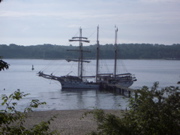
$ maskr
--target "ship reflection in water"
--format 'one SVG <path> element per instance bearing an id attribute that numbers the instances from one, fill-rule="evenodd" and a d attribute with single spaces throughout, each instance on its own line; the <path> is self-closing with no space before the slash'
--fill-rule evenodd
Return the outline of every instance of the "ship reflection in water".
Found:
<path id="1" fill-rule="evenodd" d="M 62 110 L 81 109 L 96 109 L 94 108 L 103 109 L 125 109 L 127 108 L 127 104 L 128 98 L 124 98 L 124 97 L 118 94 L 112 93 L 106 92 L 108 91 L 94 90 L 86 90 L 74 90 L 74 89 L 64 90 L 53 92 L 41 93 L 40 97 L 41 97 L 42 100 L 46 98 L 46 102 L 49 104 L 40 107 L 39 109 L 42 110 Z"/>

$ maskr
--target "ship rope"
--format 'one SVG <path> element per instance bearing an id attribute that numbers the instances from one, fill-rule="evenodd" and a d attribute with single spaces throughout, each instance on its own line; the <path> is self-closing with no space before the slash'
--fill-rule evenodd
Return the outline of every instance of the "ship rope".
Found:
<path id="1" fill-rule="evenodd" d="M 123 60 L 121 59 L 119 60 L 118 61 L 118 65 L 117 72 L 120 73 L 124 73 L 124 72 L 128 73 L 128 71 L 125 65 Z"/>
<path id="2" fill-rule="evenodd" d="M 47 72 L 53 74 L 59 72 L 60 72 L 61 68 L 60 70 L 61 65 L 64 65 L 66 61 L 64 60 L 46 60 L 50 62 L 46 62 L 48 63 L 44 66 L 46 67 L 44 67 L 39 71 Z"/>
<path id="3" fill-rule="evenodd" d="M 105 66 L 108 73 L 110 73 L 110 71 L 109 67 L 107 63 L 107 61 L 105 61 Z"/>
<path id="4" fill-rule="evenodd" d="M 84 65 L 83 73 L 84 71 L 84 76 L 95 76 L 95 70 L 96 64 L 92 62 L 94 61 L 92 59 L 90 63 L 86 63 Z M 91 66 L 88 65 L 90 64 Z M 92 68 L 93 66 L 93 70 Z"/>
<path id="5" fill-rule="evenodd" d="M 102 73 L 110 73 L 110 71 L 109 67 L 107 63 L 107 60 L 100 60 L 100 70 L 99 68 L 101 74 Z M 112 74 L 112 71 L 111 72 Z"/>
<path id="6" fill-rule="evenodd" d="M 55 61 L 50 60 L 46 65 L 46 66 L 41 69 L 41 71 L 46 71 L 52 67 L 54 62 Z"/>
<path id="7" fill-rule="evenodd" d="M 77 67 L 77 63 L 73 62 L 70 63 L 72 63 L 69 67 L 69 68 L 68 72 L 69 70 L 68 75 L 76 75 L 77 77 L 77 72 L 76 73 L 73 71 L 71 70 L 75 68 L 73 67 Z M 74 70 L 76 71 L 78 70 Z"/>
<path id="8" fill-rule="evenodd" d="M 98 31 L 94 30 L 88 37 L 90 38 L 95 35 L 95 33 Z"/>

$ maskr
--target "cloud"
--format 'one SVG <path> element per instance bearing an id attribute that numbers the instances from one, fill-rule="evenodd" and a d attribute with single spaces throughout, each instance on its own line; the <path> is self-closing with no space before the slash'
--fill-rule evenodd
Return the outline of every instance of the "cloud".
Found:
<path id="1" fill-rule="evenodd" d="M 153 3 L 157 3 L 162 2 L 160 3 L 173 2 L 179 2 L 179 0 L 140 0 L 140 2 Z"/>
<path id="2" fill-rule="evenodd" d="M 150 3 L 153 2 L 157 3 L 158 2 L 179 2 L 179 0 L 139 0 L 142 2 L 146 2 Z"/>
<path id="3" fill-rule="evenodd" d="M 88 29 L 93 30 L 99 23 L 102 33 L 101 37 L 105 42 L 114 40 L 110 40 L 114 35 L 114 25 L 119 26 L 121 37 L 125 35 L 124 40 L 126 42 L 128 37 L 130 42 L 135 36 L 141 43 L 142 38 L 137 38 L 137 32 L 140 37 L 143 37 L 143 41 L 145 40 L 153 42 L 153 35 L 160 33 L 165 36 L 164 38 L 158 40 L 161 42 L 166 42 L 163 40 L 169 40 L 168 42 L 173 39 L 166 38 L 165 30 L 170 30 L 169 33 L 175 37 L 180 34 L 177 30 L 180 26 L 180 20 L 179 16 L 180 12 L 179 6 L 179 0 L 113 0 L 94 0 L 85 2 L 81 0 L 68 0 L 64 1 L 54 0 L 48 1 L 50 0 L 5 0 L 0 6 L 0 17 L 1 23 L 0 27 L 1 31 L 0 36 L 6 39 L 10 39 L 9 37 L 25 38 L 29 37 L 34 41 L 39 41 L 43 42 L 43 37 L 50 39 L 52 39 L 53 44 L 56 41 L 63 41 L 63 39 L 71 37 L 73 31 L 75 31 L 81 26 Z M 162 30 L 164 33 L 161 33 Z M 36 40 L 32 39 L 36 38 Z M 24 42 L 25 40 L 21 40 Z"/>

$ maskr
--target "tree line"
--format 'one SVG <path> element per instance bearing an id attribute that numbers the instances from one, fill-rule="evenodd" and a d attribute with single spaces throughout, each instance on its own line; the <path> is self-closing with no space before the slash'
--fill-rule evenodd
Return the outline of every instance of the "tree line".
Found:
<path id="1" fill-rule="evenodd" d="M 48 44 L 38 45 L 25 46 L 13 44 L 5 45 L 7 44 L 1 44 L 0 47 L 0 56 L 3 56 L 3 58 L 24 59 L 61 59 L 74 58 L 78 58 L 79 55 L 78 55 L 77 51 L 71 51 L 74 50 L 78 50 L 78 46 L 74 46 L 70 45 L 69 46 Z M 180 44 L 167 45 L 153 44 L 140 44 L 136 43 L 136 44 L 131 43 L 129 44 L 118 44 L 118 58 L 121 59 L 176 59 L 180 60 Z M 103 45 L 100 45 L 100 58 L 103 59 L 113 59 L 114 57 L 114 45 L 112 44 L 107 44 Z M 97 45 L 88 45 L 90 46 L 85 46 L 84 45 L 83 50 L 88 50 L 84 52 L 84 56 L 88 59 L 95 59 L 96 57 L 96 53 Z"/>

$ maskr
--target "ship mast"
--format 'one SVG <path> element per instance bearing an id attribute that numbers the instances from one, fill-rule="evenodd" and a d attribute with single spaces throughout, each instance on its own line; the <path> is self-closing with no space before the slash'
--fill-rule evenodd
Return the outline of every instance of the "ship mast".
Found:
<path id="1" fill-rule="evenodd" d="M 89 42 L 88 38 L 84 37 L 82 37 L 82 30 L 80 27 L 79 32 L 80 32 L 79 37 L 71 37 L 73 38 L 68 41 L 72 42 L 77 41 L 79 42 L 79 50 L 70 50 L 73 51 L 79 51 L 78 67 L 78 75 L 82 80 L 83 76 L 83 62 L 86 62 L 82 59 L 84 59 L 83 56 L 83 51 L 84 53 L 83 48 L 83 42 L 89 43 L 90 41 Z"/>
<path id="2" fill-rule="evenodd" d="M 115 51 L 114 64 L 114 76 L 116 79 L 117 66 L 117 50 L 118 52 L 117 45 L 117 38 L 118 28 L 116 26 L 115 29 L 116 27 L 115 32 L 115 41 L 114 48 L 115 46 Z"/>
<path id="3" fill-rule="evenodd" d="M 99 25 L 97 28 L 97 49 L 96 47 L 97 51 L 96 49 L 97 53 L 96 56 L 97 54 L 96 59 L 96 83 L 98 79 L 99 69 Z"/>
<path id="4" fill-rule="evenodd" d="M 83 72 L 83 54 L 82 45 L 83 47 L 82 40 L 82 30 L 80 27 L 80 33 L 79 40 L 79 44 L 80 56 L 78 64 L 79 65 L 78 68 L 79 66 L 78 70 L 78 74 L 82 80 Z"/>

